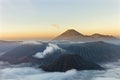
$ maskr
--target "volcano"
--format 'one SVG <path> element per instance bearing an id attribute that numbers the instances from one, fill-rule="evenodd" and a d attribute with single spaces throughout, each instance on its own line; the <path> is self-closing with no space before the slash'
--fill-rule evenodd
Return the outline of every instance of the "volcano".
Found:
<path id="1" fill-rule="evenodd" d="M 57 71 L 58 72 L 64 72 L 71 69 L 84 70 L 102 70 L 103 68 L 97 64 L 95 64 L 95 63 L 84 60 L 81 56 L 77 55 L 69 54 L 64 54 L 62 55 L 57 59 L 53 62 L 49 64 L 45 65 L 41 67 L 44 71 L 53 72 Z"/>
<path id="2" fill-rule="evenodd" d="M 75 38 L 75 37 L 78 38 L 79 36 L 83 37 L 84 35 L 80 33 L 73 29 L 70 29 L 66 31 L 54 39 L 55 40 L 71 40 Z"/>
<path id="3" fill-rule="evenodd" d="M 86 35 L 82 34 L 77 31 L 73 29 L 70 29 L 66 31 L 57 37 L 52 40 L 55 41 L 80 41 L 87 42 L 100 41 L 114 41 L 112 40 L 116 41 L 120 41 L 120 39 L 117 38 L 113 36 L 109 35 L 105 35 L 96 33 L 91 35 Z"/>

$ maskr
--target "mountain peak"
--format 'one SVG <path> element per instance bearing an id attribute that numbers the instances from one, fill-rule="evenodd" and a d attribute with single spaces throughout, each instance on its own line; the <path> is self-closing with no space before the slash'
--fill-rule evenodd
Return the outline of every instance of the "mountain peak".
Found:
<path id="1" fill-rule="evenodd" d="M 58 72 L 64 72 L 68 70 L 74 69 L 81 70 L 101 70 L 105 69 L 103 68 L 97 64 L 90 62 L 84 59 L 80 56 L 75 54 L 63 54 L 56 59 L 56 60 L 49 64 L 42 66 L 42 68 L 44 71 L 53 72 L 58 71 L 56 72 L 60 71 Z"/>
<path id="2" fill-rule="evenodd" d="M 78 36 L 83 36 L 83 34 L 82 34 L 77 31 L 73 29 L 69 29 L 63 33 L 56 38 L 57 40 L 62 39 L 66 39 L 64 40 L 68 39 L 71 39 Z"/>
<path id="3" fill-rule="evenodd" d="M 67 30 L 65 31 L 71 31 L 78 32 L 74 29 L 69 29 Z"/>
<path id="4" fill-rule="evenodd" d="M 119 39 L 113 36 L 109 35 L 105 35 L 96 33 L 92 35 L 88 36 L 89 35 L 84 35 L 73 29 L 69 29 L 54 39 L 55 40 L 61 40 L 65 41 L 63 40 L 68 41 L 66 40 L 71 41 L 84 41 L 82 42 L 86 41 L 84 42 L 97 41 L 104 41 L 108 40 L 106 41 L 111 40 L 119 40 Z"/>
<path id="5" fill-rule="evenodd" d="M 97 33 L 96 33 L 91 36 L 108 36 L 110 35 L 105 35 Z"/>
<path id="6" fill-rule="evenodd" d="M 91 36 L 91 37 L 95 37 L 100 38 L 98 37 L 102 38 L 106 38 L 117 39 L 116 37 L 109 35 L 105 35 L 96 33 L 92 35 Z"/>
<path id="7" fill-rule="evenodd" d="M 81 35 L 83 34 L 81 34 L 77 31 L 73 29 L 69 29 L 62 34 L 63 35 L 68 36 L 72 36 Z"/>

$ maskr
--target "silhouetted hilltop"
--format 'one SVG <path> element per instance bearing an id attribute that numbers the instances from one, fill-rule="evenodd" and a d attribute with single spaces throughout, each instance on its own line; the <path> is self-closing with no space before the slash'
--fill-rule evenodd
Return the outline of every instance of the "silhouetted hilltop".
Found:
<path id="1" fill-rule="evenodd" d="M 18 43 L 23 41 L 12 41 L 0 40 L 0 44 L 3 43 L 7 43 L 5 44 L 10 43 Z"/>
<path id="2" fill-rule="evenodd" d="M 91 35 L 91 37 L 97 38 L 101 38 L 112 39 L 119 39 L 115 37 L 110 35 L 104 35 L 96 33 L 96 34 Z"/>
<path id="3" fill-rule="evenodd" d="M 0 40 L 0 56 L 9 51 L 21 45 L 21 44 L 18 43 L 20 42 L 14 41 L 4 41 Z"/>
<path id="4" fill-rule="evenodd" d="M 66 54 L 61 55 L 58 59 L 57 59 L 53 62 L 46 65 L 42 66 L 42 69 L 49 72 L 56 72 L 54 71 L 64 72 L 71 69 L 84 70 L 102 70 L 103 68 L 96 64 L 85 60 L 81 57 L 78 55 Z"/>
<path id="5" fill-rule="evenodd" d="M 59 40 L 63 39 L 64 40 L 68 40 L 74 38 L 74 37 L 83 36 L 82 34 L 73 29 L 70 29 L 66 31 L 57 37 L 56 36 L 55 40 Z"/>
<path id="6" fill-rule="evenodd" d="M 115 40 L 119 40 L 120 42 L 120 39 L 117 38 L 113 36 L 108 35 L 96 34 L 98 33 L 91 35 L 84 35 L 73 29 L 70 29 L 66 31 L 54 39 L 54 40 L 58 41 L 62 41 L 66 40 L 71 41 L 81 41 L 85 42 L 96 41 L 102 41 Z"/>
<path id="7" fill-rule="evenodd" d="M 70 29 L 66 31 L 59 36 L 60 37 L 67 37 L 76 36 L 80 36 L 78 35 L 84 36 L 82 34 L 73 29 Z"/>

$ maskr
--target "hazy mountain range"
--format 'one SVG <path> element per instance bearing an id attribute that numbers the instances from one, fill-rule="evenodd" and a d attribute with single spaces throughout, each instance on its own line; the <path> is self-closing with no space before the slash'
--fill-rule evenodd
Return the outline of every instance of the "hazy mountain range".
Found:
<path id="1" fill-rule="evenodd" d="M 70 29 L 66 31 L 57 37 L 52 40 L 61 41 L 67 41 L 65 40 L 70 41 L 80 41 L 85 42 L 98 41 L 120 41 L 120 39 L 116 37 L 108 35 L 104 35 L 96 33 L 97 34 L 90 35 L 86 35 L 82 34 L 77 31 L 73 29 Z"/>

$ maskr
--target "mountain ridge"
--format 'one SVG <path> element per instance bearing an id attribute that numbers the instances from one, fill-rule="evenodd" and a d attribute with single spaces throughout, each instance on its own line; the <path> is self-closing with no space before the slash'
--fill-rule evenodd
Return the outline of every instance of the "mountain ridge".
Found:
<path id="1" fill-rule="evenodd" d="M 90 40 L 91 41 L 98 41 L 111 40 L 120 40 L 120 39 L 111 35 L 105 35 L 97 33 L 90 35 L 85 35 L 73 29 L 68 29 L 68 30 L 64 32 L 52 40 L 64 40 L 77 41 L 81 40 L 82 41 L 86 41 Z"/>
<path id="2" fill-rule="evenodd" d="M 41 67 L 44 71 L 53 72 L 57 71 L 58 72 L 64 72 L 68 70 L 74 69 L 81 70 L 101 70 L 105 69 L 103 68 L 97 64 L 92 62 L 90 62 L 86 60 L 80 56 L 75 54 L 62 54 L 60 57 L 51 63 L 48 64 Z"/>

